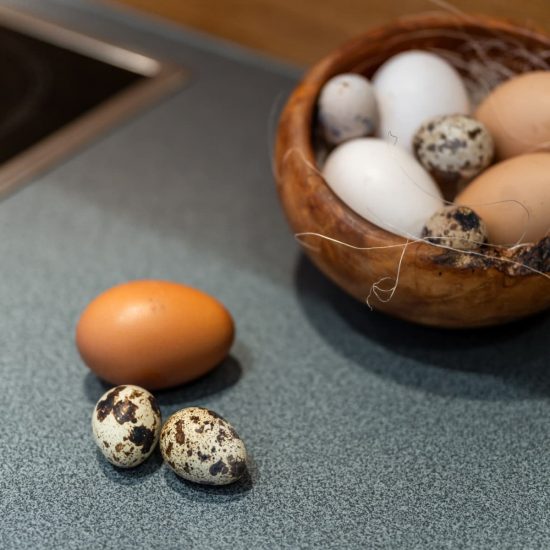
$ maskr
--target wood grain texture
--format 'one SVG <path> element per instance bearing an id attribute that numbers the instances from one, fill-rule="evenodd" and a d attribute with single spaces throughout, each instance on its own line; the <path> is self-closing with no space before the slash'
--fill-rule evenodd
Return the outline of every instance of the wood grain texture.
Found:
<path id="1" fill-rule="evenodd" d="M 529 272 L 511 273 L 505 255 L 488 258 L 444 249 L 422 242 L 406 244 L 405 240 L 378 227 L 357 215 L 332 192 L 315 169 L 313 134 L 316 99 L 323 84 L 333 75 L 349 71 L 360 72 L 368 76 L 386 59 L 403 50 L 439 48 L 456 52 L 473 37 L 477 40 L 497 36 L 511 46 L 491 55 L 513 70 L 516 61 L 511 44 L 521 42 L 526 49 L 534 53 L 550 47 L 550 38 L 491 19 L 459 21 L 447 16 L 419 16 L 371 30 L 331 53 L 311 69 L 289 99 L 281 116 L 276 145 L 276 171 L 278 190 L 286 215 L 294 233 L 313 232 L 334 240 L 311 236 L 301 240 L 309 246 L 304 249 L 314 263 L 330 278 L 350 294 L 363 301 L 369 297 L 373 307 L 398 317 L 423 324 L 456 328 L 485 326 L 507 322 L 542 310 L 550 306 L 550 279 Z M 383 292 L 381 300 L 372 295 L 373 285 L 379 282 L 382 289 L 390 289 L 398 277 L 395 293 Z M 472 50 L 464 50 L 463 58 L 476 55 Z"/>
<path id="2" fill-rule="evenodd" d="M 120 3 L 149 12 L 267 53 L 287 61 L 305 65 L 311 64 L 348 39 L 372 27 L 404 15 L 442 9 L 436 0 L 225 0 L 116 0 Z M 522 24 L 533 22 L 550 31 L 550 0 L 456 0 L 451 4 L 454 8 L 469 13 L 485 13 L 500 17 L 511 18 Z"/>

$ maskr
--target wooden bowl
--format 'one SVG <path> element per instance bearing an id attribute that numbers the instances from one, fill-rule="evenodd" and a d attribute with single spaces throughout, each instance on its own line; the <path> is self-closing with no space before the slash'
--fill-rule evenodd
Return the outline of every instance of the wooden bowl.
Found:
<path id="1" fill-rule="evenodd" d="M 475 50 L 463 48 L 470 40 L 496 38 L 511 46 L 491 53 L 491 59 L 500 56 L 500 61 L 515 72 L 526 71 L 525 63 L 519 68 L 517 57 L 511 51 L 519 45 L 534 53 L 550 49 L 550 38 L 542 33 L 499 20 L 483 17 L 462 17 L 428 14 L 408 18 L 370 31 L 328 55 L 312 68 L 289 98 L 280 119 L 275 152 L 275 167 L 278 191 L 289 222 L 295 234 L 309 233 L 320 234 L 300 237 L 307 254 L 320 270 L 351 295 L 377 309 L 400 318 L 423 324 L 444 327 L 477 327 L 503 323 L 541 311 L 550 306 L 550 278 L 518 266 L 508 255 L 494 252 L 490 258 L 448 250 L 423 242 L 411 243 L 378 227 L 356 214 L 337 197 L 317 173 L 314 145 L 316 101 L 323 84 L 334 75 L 346 72 L 357 72 L 369 77 L 382 62 L 399 52 L 411 49 L 442 50 L 463 53 L 465 61 Z M 532 255 L 545 258 L 542 271 L 549 273 L 550 238 L 537 249 L 527 249 L 519 261 Z"/>

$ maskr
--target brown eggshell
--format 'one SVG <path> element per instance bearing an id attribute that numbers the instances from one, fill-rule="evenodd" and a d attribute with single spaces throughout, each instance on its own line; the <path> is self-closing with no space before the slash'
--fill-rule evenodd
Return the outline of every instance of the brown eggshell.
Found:
<path id="1" fill-rule="evenodd" d="M 151 390 L 175 386 L 200 377 L 220 363 L 229 351 L 234 337 L 234 326 L 232 318 L 223 305 L 214 298 L 196 289 L 180 284 L 163 281 L 144 280 L 130 282 L 107 290 L 92 301 L 82 313 L 76 329 L 76 343 L 82 358 L 88 367 L 101 378 L 113 384 L 135 384 Z"/>
<path id="2" fill-rule="evenodd" d="M 494 139 L 497 157 L 503 159 L 527 153 L 550 150 L 550 71 L 534 71 L 517 76 L 505 82 L 493 90 L 480 105 L 474 116 L 485 125 Z"/>
<path id="3" fill-rule="evenodd" d="M 535 153 L 512 158 L 494 165 L 479 176 L 456 198 L 455 203 L 468 206 L 474 210 L 486 224 L 490 244 L 511 245 L 521 243 L 536 242 L 545 237 L 550 228 L 550 153 Z"/>

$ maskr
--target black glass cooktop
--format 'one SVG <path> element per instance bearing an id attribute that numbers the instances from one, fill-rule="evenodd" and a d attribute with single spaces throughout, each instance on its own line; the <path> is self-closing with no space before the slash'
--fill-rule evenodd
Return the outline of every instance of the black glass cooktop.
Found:
<path id="1" fill-rule="evenodd" d="M 185 73 L 181 68 L 119 45 L 112 44 L 22 12 L 0 7 L 0 73 L 2 77 L 0 88 L 0 195 L 48 166 L 119 120 L 180 85 Z"/>
<path id="2" fill-rule="evenodd" d="M 0 88 L 0 164 L 10 159 L 124 89 L 147 77 L 7 28 L 0 25 L 0 72 L 3 76 Z"/>

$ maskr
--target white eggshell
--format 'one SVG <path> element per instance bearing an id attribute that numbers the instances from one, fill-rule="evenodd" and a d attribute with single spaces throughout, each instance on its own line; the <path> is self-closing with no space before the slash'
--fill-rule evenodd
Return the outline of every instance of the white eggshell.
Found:
<path id="1" fill-rule="evenodd" d="M 196 407 L 190 407 L 174 413 L 166 422 L 163 427 L 160 438 L 160 448 L 164 460 L 177 475 L 191 481 L 202 484 L 215 485 L 224 485 L 237 481 L 246 471 L 247 454 L 244 444 L 230 423 L 214 412 L 204 408 Z"/>
<path id="2" fill-rule="evenodd" d="M 319 117 L 325 138 L 329 143 L 336 144 L 355 138 L 372 134 L 376 127 L 378 120 L 378 114 L 375 95 L 372 85 L 365 77 L 355 73 L 339 74 L 329 80 L 322 88 L 318 101 Z"/>
<path id="3" fill-rule="evenodd" d="M 411 155 L 401 148 L 376 138 L 361 138 L 341 144 L 330 154 L 323 168 L 324 179 L 331 188 L 347 205 L 361 216 L 375 224 L 391 232 L 407 237 L 418 238 L 426 221 L 443 205 L 443 200 L 439 189 L 431 177 L 425 170 Z"/>
<path id="4" fill-rule="evenodd" d="M 161 416 L 159 408 L 153 395 L 143 388 L 133 385 L 120 385 L 106 392 L 97 403 L 92 416 L 92 430 L 95 441 L 105 458 L 114 465 L 125 468 L 133 467 L 142 463 L 153 451 L 158 441 L 161 427 Z"/>
<path id="5" fill-rule="evenodd" d="M 443 58 L 429 52 L 410 50 L 392 57 L 377 70 L 372 81 L 376 95 L 380 118 L 376 136 L 400 145 L 408 151 L 412 151 L 412 140 L 415 133 L 425 121 L 440 115 L 455 114 L 468 114 L 470 110 L 468 95 L 464 84 L 458 72 Z"/>

